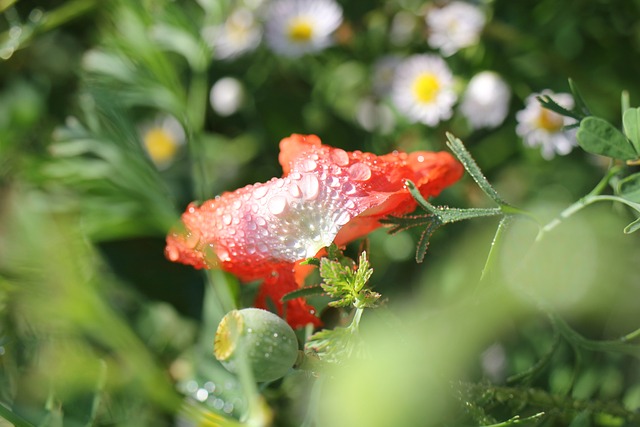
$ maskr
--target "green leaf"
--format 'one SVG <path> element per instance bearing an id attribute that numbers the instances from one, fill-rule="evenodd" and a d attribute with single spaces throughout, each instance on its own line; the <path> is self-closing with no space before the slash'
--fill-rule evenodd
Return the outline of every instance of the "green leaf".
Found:
<path id="1" fill-rule="evenodd" d="M 485 194 L 501 206 L 508 205 L 491 185 L 471 155 L 466 149 L 461 140 L 457 138 L 451 133 L 446 134 L 448 140 L 447 145 L 460 161 L 463 165 L 469 174 L 474 180 Z M 415 197 L 414 193 L 411 194 Z"/>
<path id="2" fill-rule="evenodd" d="M 587 106 L 581 94 L 573 80 L 569 78 L 568 82 L 573 97 L 576 104 L 574 111 L 578 111 L 586 117 L 591 115 L 590 111 Z"/>
<path id="3" fill-rule="evenodd" d="M 320 285 L 310 286 L 301 288 L 286 294 L 281 298 L 281 302 L 286 302 L 298 298 L 310 296 L 315 295 L 319 295 L 324 293 L 324 291 Z"/>
<path id="4" fill-rule="evenodd" d="M 416 263 L 422 263 L 429 245 L 429 241 L 432 235 L 442 224 L 442 223 L 438 218 L 434 218 L 434 221 L 428 224 L 421 235 L 417 248 L 416 253 Z"/>
<path id="5" fill-rule="evenodd" d="M 632 160 L 639 157 L 634 148 L 623 134 L 606 120 L 596 117 L 591 116 L 582 120 L 577 135 L 579 145 L 586 151 L 592 153 L 623 160 Z"/>
<path id="6" fill-rule="evenodd" d="M 623 124 L 625 133 L 633 145 L 637 154 L 640 153 L 640 108 L 631 108 L 624 111 L 623 118 Z"/>
<path id="7" fill-rule="evenodd" d="M 362 252 L 360 255 L 358 267 L 355 273 L 353 283 L 353 290 L 356 292 L 360 292 L 364 287 L 372 275 L 373 271 L 368 262 L 366 252 Z"/>
<path id="8" fill-rule="evenodd" d="M 625 234 L 630 234 L 635 232 L 639 230 L 640 228 L 640 218 L 639 218 L 634 221 L 628 225 L 623 230 Z"/>
<path id="9" fill-rule="evenodd" d="M 550 96 L 546 95 L 542 95 L 535 98 L 539 101 L 543 108 L 550 110 L 558 114 L 576 119 L 577 120 L 581 120 L 584 116 L 579 112 L 573 110 L 569 110 L 563 107 L 554 101 Z"/>
<path id="10" fill-rule="evenodd" d="M 635 173 L 619 181 L 617 187 L 617 191 L 618 195 L 626 199 L 636 203 L 640 203 L 640 173 Z"/>

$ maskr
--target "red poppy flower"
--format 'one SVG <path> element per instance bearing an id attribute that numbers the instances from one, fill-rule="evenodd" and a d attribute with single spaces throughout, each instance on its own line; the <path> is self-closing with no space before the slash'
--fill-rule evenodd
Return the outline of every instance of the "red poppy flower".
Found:
<path id="1" fill-rule="evenodd" d="M 198 206 L 192 203 L 181 217 L 185 230 L 173 230 L 167 237 L 166 255 L 169 259 L 202 268 L 221 268 L 234 274 L 244 281 L 264 279 L 256 305 L 265 308 L 267 296 L 282 314 L 284 307 L 279 298 L 300 286 L 305 276 L 295 262 L 317 255 L 318 251 L 334 242 L 343 245 L 380 227 L 380 219 L 392 215 L 397 216 L 413 211 L 417 206 L 404 184 L 407 179 L 413 181 L 424 197 L 434 196 L 461 177 L 463 168 L 448 152 L 417 152 L 409 154 L 397 152 L 381 156 L 359 151 L 351 152 L 323 145 L 317 135 L 294 135 L 281 141 L 279 159 L 284 176 L 225 193 Z M 310 322 L 317 326 L 320 322 L 303 299 L 287 302 L 286 319 L 295 328 Z"/>

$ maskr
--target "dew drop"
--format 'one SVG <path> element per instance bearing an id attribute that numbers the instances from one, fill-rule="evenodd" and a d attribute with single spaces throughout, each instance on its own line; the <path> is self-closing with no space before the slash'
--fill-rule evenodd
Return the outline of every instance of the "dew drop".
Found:
<path id="1" fill-rule="evenodd" d="M 255 222 L 251 221 L 247 221 L 246 225 L 245 226 L 247 230 L 252 231 L 256 230 L 257 228 L 257 226 Z"/>
<path id="2" fill-rule="evenodd" d="M 354 184 L 350 182 L 347 182 L 343 185 L 342 190 L 346 195 L 351 195 L 355 193 L 356 192 L 356 188 Z"/>
<path id="3" fill-rule="evenodd" d="M 304 159 L 301 163 L 301 169 L 305 172 L 310 172 L 315 170 L 317 166 L 317 162 L 310 158 L 306 158 L 308 159 Z"/>
<path id="4" fill-rule="evenodd" d="M 278 215 L 283 213 L 287 206 L 287 201 L 285 197 L 279 195 L 273 197 L 269 199 L 268 204 L 268 208 L 270 212 L 274 215 Z"/>
<path id="5" fill-rule="evenodd" d="M 425 161 L 425 157 L 422 155 L 420 155 L 417 157 L 417 161 L 422 163 L 423 162 Z"/>
<path id="6" fill-rule="evenodd" d="M 268 192 L 268 187 L 265 185 L 254 187 L 253 196 L 256 200 L 258 200 L 264 197 Z"/>
<path id="7" fill-rule="evenodd" d="M 191 394 L 196 392 L 198 388 L 198 385 L 196 381 L 195 380 L 191 380 L 187 382 L 185 386 L 186 391 Z"/>
<path id="8" fill-rule="evenodd" d="M 337 225 L 342 226 L 348 223 L 350 219 L 350 214 L 346 211 L 341 211 L 337 217 L 336 216 L 335 222 Z"/>
<path id="9" fill-rule="evenodd" d="M 179 259 L 179 250 L 173 246 L 171 246 L 167 248 L 167 256 L 170 261 L 175 262 Z"/>
<path id="10" fill-rule="evenodd" d="M 288 176 L 293 180 L 299 180 L 301 178 L 301 174 L 298 172 L 293 172 Z"/>
<path id="11" fill-rule="evenodd" d="M 340 166 L 346 166 L 349 162 L 349 158 L 347 152 L 341 149 L 337 148 L 331 151 L 330 156 L 331 160 L 336 164 Z"/>
<path id="12" fill-rule="evenodd" d="M 293 197 L 298 198 L 302 196 L 302 192 L 300 188 L 296 183 L 290 185 L 289 190 L 290 193 Z"/>
<path id="13" fill-rule="evenodd" d="M 229 253 L 226 249 L 222 247 L 218 247 L 216 251 L 216 254 L 218 258 L 222 261 L 230 261 L 230 257 Z"/>
<path id="14" fill-rule="evenodd" d="M 258 243 L 257 248 L 261 253 L 266 253 L 268 250 L 268 248 L 266 244 L 262 243 Z"/>
<path id="15" fill-rule="evenodd" d="M 233 411 L 234 407 L 233 403 L 227 402 L 224 404 L 223 411 L 228 414 L 229 414 Z"/>
<path id="16" fill-rule="evenodd" d="M 216 384 L 211 381 L 207 381 L 203 386 L 205 390 L 206 390 L 210 393 L 213 393 L 216 389 Z"/>
<path id="17" fill-rule="evenodd" d="M 265 353 L 264 357 L 265 355 L 265 358 L 270 358 L 270 353 Z"/>
<path id="18" fill-rule="evenodd" d="M 223 222 L 225 225 L 229 225 L 231 224 L 232 218 L 230 214 L 224 214 L 222 217 Z"/>
<path id="19" fill-rule="evenodd" d="M 274 332 L 273 337 L 276 338 L 279 336 L 277 332 Z"/>
<path id="20" fill-rule="evenodd" d="M 213 407 L 218 410 L 220 410 L 224 407 L 224 403 L 225 403 L 222 399 L 218 398 L 213 402 Z"/>
<path id="21" fill-rule="evenodd" d="M 319 182 L 317 178 L 313 175 L 305 175 L 301 181 L 301 189 L 303 193 L 306 200 L 311 200 L 315 199 L 318 195 L 319 191 Z"/>
<path id="22" fill-rule="evenodd" d="M 198 401 L 203 402 L 208 398 L 209 392 L 203 388 L 201 388 L 197 390 L 195 394 L 195 397 Z"/>
<path id="23" fill-rule="evenodd" d="M 371 169 L 366 164 L 362 163 L 355 163 L 349 167 L 348 173 L 353 180 L 358 181 L 368 181 L 371 177 Z"/>
<path id="24" fill-rule="evenodd" d="M 195 213 L 196 209 L 194 206 L 189 206 L 188 208 L 188 212 L 192 214 Z"/>
<path id="25" fill-rule="evenodd" d="M 194 231 L 187 233 L 185 236 L 185 245 L 190 248 L 194 248 L 198 245 L 200 241 L 201 235 L 198 231 Z"/>

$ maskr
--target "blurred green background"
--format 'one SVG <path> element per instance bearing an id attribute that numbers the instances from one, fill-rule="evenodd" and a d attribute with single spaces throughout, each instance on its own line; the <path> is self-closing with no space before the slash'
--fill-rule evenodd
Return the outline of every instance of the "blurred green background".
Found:
<path id="1" fill-rule="evenodd" d="M 188 203 L 282 174 L 277 160 L 279 140 L 293 133 L 314 133 L 331 146 L 382 154 L 395 150 L 445 150 L 445 131 L 460 137 L 503 198 L 548 220 L 586 193 L 602 178 L 608 162 L 578 149 L 547 162 L 515 134 L 516 116 L 528 94 L 546 89 L 568 93 L 567 78 L 572 78 L 594 114 L 620 126 L 622 91 L 628 91 L 633 107 L 640 98 L 640 0 L 502 0 L 478 2 L 488 17 L 479 43 L 446 59 L 461 91 L 472 76 L 483 69 L 497 71 L 513 90 L 507 119 L 496 129 L 473 131 L 459 112 L 434 128 L 408 122 L 374 91 L 374 65 L 383 56 L 433 52 L 425 40 L 424 15 L 427 8 L 445 2 L 341 0 L 344 16 L 334 47 L 295 59 L 277 56 L 262 42 L 255 50 L 229 60 L 215 59 L 202 30 L 221 23 L 240 5 L 256 13 L 269 2 L 210 0 L 48 0 L 0 0 L 0 403 L 3 416 L 16 425 L 191 425 L 181 414 L 197 409 L 207 420 L 192 425 L 229 425 L 225 419 L 241 418 L 247 405 L 236 378 L 215 363 L 211 354 L 212 334 L 225 309 L 207 289 L 214 280 L 230 287 L 242 301 L 251 301 L 233 277 L 218 272 L 208 275 L 164 259 L 164 236 Z M 638 236 L 621 233 L 633 216 L 620 206 L 601 205 L 575 216 L 530 252 L 534 234 L 526 220 L 513 223 L 501 247 L 495 283 L 477 285 L 498 221 L 485 219 L 450 225 L 434 233 L 424 264 L 414 262 L 418 229 L 390 236 L 382 229 L 369 236 L 373 287 L 389 301 L 385 307 L 371 312 L 365 330 L 380 358 L 353 369 L 339 369 L 331 394 L 340 397 L 320 409 L 319 424 L 356 426 L 485 425 L 546 411 L 526 425 L 616 426 L 640 424 L 633 415 L 640 406 L 639 350 L 585 345 L 575 331 L 594 340 L 611 340 L 638 329 Z M 273 425 L 302 425 L 312 379 L 297 373 L 260 390 L 274 413 Z M 169 115 L 182 131 L 175 145 L 161 162 L 145 148 L 145 130 L 166 125 Z M 471 179 L 466 177 L 435 200 L 436 204 L 464 208 L 490 205 Z M 211 87 L 229 77 L 237 108 L 217 110 L 209 101 Z M 373 124 L 358 119 L 363 100 L 386 108 Z M 531 262 L 523 269 L 515 268 L 524 256 Z"/>

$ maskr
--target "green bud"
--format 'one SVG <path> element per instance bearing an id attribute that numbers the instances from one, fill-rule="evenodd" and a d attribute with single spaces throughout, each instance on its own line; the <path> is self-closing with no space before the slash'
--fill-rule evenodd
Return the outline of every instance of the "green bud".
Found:
<path id="1" fill-rule="evenodd" d="M 268 311 L 254 308 L 248 308 L 240 310 L 234 310 L 226 314 L 220 323 L 217 329 L 214 342 L 214 354 L 227 370 L 234 373 L 238 371 L 239 356 L 244 355 L 253 372 L 256 381 L 260 382 L 275 380 L 284 376 L 295 363 L 298 356 L 298 346 L 297 339 L 293 330 L 286 322 L 276 315 Z"/>

